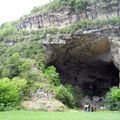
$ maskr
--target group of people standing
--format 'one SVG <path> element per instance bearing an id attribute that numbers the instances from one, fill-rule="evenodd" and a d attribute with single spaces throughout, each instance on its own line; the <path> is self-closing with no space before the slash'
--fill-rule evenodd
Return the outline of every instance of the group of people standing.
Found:
<path id="1" fill-rule="evenodd" d="M 96 111 L 96 106 L 92 104 L 86 103 L 84 106 L 84 111 L 88 112 L 92 112 Z"/>

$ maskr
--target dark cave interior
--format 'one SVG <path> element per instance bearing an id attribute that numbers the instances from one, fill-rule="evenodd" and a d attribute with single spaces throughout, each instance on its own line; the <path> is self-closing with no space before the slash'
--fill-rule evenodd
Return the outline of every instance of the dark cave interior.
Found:
<path id="1" fill-rule="evenodd" d="M 118 86 L 119 84 L 119 72 L 117 68 L 114 65 L 112 61 L 110 62 L 104 62 L 99 60 L 97 61 L 84 61 L 83 63 L 81 62 L 76 62 L 76 61 L 71 59 L 65 62 L 62 61 L 61 64 L 57 61 L 54 61 L 53 64 L 57 69 L 60 74 L 61 78 L 61 82 L 64 84 L 72 84 L 74 86 L 79 86 L 81 89 L 82 93 L 86 94 L 84 95 L 95 96 L 104 96 L 109 89 L 114 86 Z"/>
<path id="2" fill-rule="evenodd" d="M 66 40 L 66 44 L 61 45 L 60 43 L 59 45 L 53 44 L 48 47 L 52 52 L 51 58 L 49 58 L 49 62 L 47 62 L 51 65 L 53 65 L 58 69 L 56 70 L 60 73 L 61 81 L 64 84 L 71 84 L 74 86 L 78 86 L 80 87 L 82 92 L 86 95 L 93 96 L 104 96 L 109 89 L 114 86 L 119 86 L 119 71 L 115 66 L 113 62 L 112 55 L 110 50 L 110 46 L 109 42 L 108 37 L 100 36 L 99 37 L 95 34 L 92 34 L 88 35 L 78 36 L 78 39 L 74 39 Z"/>

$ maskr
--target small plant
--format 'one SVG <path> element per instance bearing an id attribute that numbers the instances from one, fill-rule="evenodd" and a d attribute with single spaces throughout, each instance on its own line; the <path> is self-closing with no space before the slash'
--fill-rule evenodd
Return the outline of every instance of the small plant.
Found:
<path id="1" fill-rule="evenodd" d="M 116 87 L 115 87 L 111 88 L 111 89 L 108 93 L 107 91 L 106 98 L 106 102 L 107 108 L 113 111 L 115 111 L 120 110 L 120 89 Z"/>
<path id="2" fill-rule="evenodd" d="M 61 85 L 58 87 L 56 87 L 56 98 L 66 105 L 71 108 L 73 108 L 75 104 L 75 99 L 73 95 L 73 90 L 72 86 L 69 85 L 65 86 Z"/>

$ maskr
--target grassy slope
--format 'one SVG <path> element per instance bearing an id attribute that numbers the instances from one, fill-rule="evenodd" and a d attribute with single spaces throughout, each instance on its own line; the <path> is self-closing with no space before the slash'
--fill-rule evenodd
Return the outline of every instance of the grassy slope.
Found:
<path id="1" fill-rule="evenodd" d="M 13 111 L 9 112 L 1 112 L 0 115 L 0 120 L 120 120 L 120 112 L 112 112 L 106 111 L 108 112 L 98 112 L 88 113 L 80 111 L 76 111 L 64 112 L 43 112 L 33 111 L 35 112 L 31 111 Z"/>

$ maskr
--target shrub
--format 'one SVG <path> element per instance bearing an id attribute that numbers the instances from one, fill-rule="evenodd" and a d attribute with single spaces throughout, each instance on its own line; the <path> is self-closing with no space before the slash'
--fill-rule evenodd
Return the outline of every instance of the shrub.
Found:
<path id="1" fill-rule="evenodd" d="M 14 53 L 10 56 L 6 58 L 6 62 L 5 60 L 4 63 L 2 66 L 2 77 L 7 77 L 11 79 L 17 76 L 21 76 L 20 75 L 25 73 L 26 72 L 30 71 L 34 64 L 34 61 L 31 59 L 25 58 L 21 58 L 20 54 L 17 52 L 15 53 Z"/>
<path id="2" fill-rule="evenodd" d="M 27 80 L 17 77 L 16 77 L 12 79 L 11 83 L 14 85 L 16 85 L 18 90 L 19 90 L 20 94 L 20 96 L 23 96 L 25 93 L 26 87 L 27 89 L 27 83 L 28 85 Z"/>
<path id="3" fill-rule="evenodd" d="M 107 91 L 106 98 L 106 104 L 108 109 L 115 111 L 116 110 L 120 110 L 120 89 L 116 87 L 113 87 L 108 93 Z"/>
<path id="4" fill-rule="evenodd" d="M 9 78 L 3 78 L 5 79 L 1 79 L 0 82 L 0 111 L 6 110 L 10 109 L 8 110 L 15 108 L 15 106 L 19 106 L 19 105 L 21 98 L 21 97 L 23 94 L 22 95 L 22 90 L 25 86 L 26 85 L 26 81 L 23 79 L 19 80 L 21 79 L 18 80 L 18 78 L 14 78 L 13 80 L 7 79 Z"/>
<path id="5" fill-rule="evenodd" d="M 59 86 L 60 84 L 60 80 L 59 73 L 55 70 L 57 69 L 53 66 L 50 66 L 48 67 L 44 69 L 43 68 L 43 72 L 46 78 L 48 79 L 49 83 L 54 84 L 52 85 Z"/>
<path id="6" fill-rule="evenodd" d="M 76 100 L 74 101 L 76 101 L 75 104 L 76 107 L 81 107 L 81 101 L 79 100 L 82 100 L 83 96 L 83 91 L 80 90 L 82 89 L 78 86 L 74 86 L 73 93 Z"/>
<path id="7" fill-rule="evenodd" d="M 73 108 L 75 104 L 75 99 L 73 95 L 73 90 L 72 86 L 69 85 L 65 86 L 61 85 L 58 87 L 56 87 L 56 98 L 59 100 L 64 104 L 71 108 Z"/>

